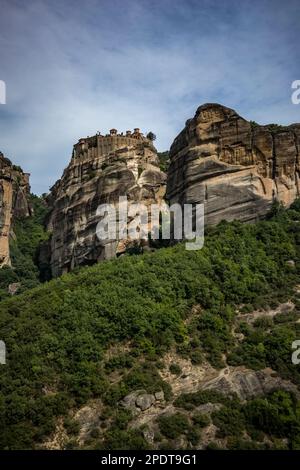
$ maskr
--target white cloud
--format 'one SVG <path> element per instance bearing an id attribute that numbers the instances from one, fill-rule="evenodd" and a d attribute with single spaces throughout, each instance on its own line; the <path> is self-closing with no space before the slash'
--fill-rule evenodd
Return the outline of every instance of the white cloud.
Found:
<path id="1" fill-rule="evenodd" d="M 290 83 L 297 78 L 294 58 L 293 41 L 298 33 L 296 25 L 299 9 L 293 1 L 281 16 L 277 10 L 268 10 L 269 2 L 245 2 L 242 8 L 232 1 L 232 8 L 219 8 L 220 3 L 215 1 L 191 2 L 128 1 L 124 2 L 91 1 L 83 3 L 66 2 L 7 2 L 0 20 L 1 79 L 7 82 L 7 105 L 0 110 L 0 125 L 1 149 L 14 161 L 32 173 L 31 181 L 34 191 L 39 193 L 47 190 L 61 174 L 69 160 L 73 144 L 79 137 L 92 134 L 97 130 L 107 131 L 111 126 L 122 130 L 138 127 L 146 131 L 153 130 L 158 136 L 157 144 L 160 150 L 168 148 L 176 134 L 199 105 L 209 101 L 220 102 L 235 109 L 246 117 L 263 123 L 272 121 L 285 123 L 300 120 L 300 108 L 292 105 L 290 99 Z"/>

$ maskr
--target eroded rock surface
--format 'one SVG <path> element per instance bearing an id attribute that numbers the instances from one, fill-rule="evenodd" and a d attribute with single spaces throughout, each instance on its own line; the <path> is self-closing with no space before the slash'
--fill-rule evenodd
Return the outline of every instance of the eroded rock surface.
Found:
<path id="1" fill-rule="evenodd" d="M 149 208 L 151 204 L 158 203 L 163 199 L 165 193 L 166 175 L 160 169 L 156 150 L 151 141 L 146 138 L 136 128 L 134 133 L 119 134 L 113 129 L 109 135 L 104 136 L 98 135 L 81 140 L 74 146 L 72 158 L 61 179 L 54 185 L 48 198 L 48 204 L 52 209 L 48 223 L 48 230 L 52 231 L 51 248 L 51 269 L 54 276 L 70 270 L 77 266 L 82 265 L 92 264 L 102 260 L 111 258 L 126 251 L 127 243 L 121 240 L 99 240 L 96 234 L 96 227 L 100 219 L 97 215 L 97 209 L 99 205 L 106 203 L 112 204 L 118 209 L 119 196 L 127 196 L 128 202 L 143 203 Z M 133 220 L 128 218 L 128 224 Z"/>
<path id="2" fill-rule="evenodd" d="M 263 370 L 255 371 L 241 367 L 229 367 L 224 369 L 220 372 L 219 376 L 203 385 L 201 389 L 211 389 L 216 390 L 226 395 L 236 394 L 243 400 L 249 399 L 258 396 L 264 395 L 278 389 L 285 390 L 293 393 L 297 396 L 299 396 L 298 387 L 289 381 L 283 379 L 275 374 L 273 370 L 268 368 Z"/>
<path id="3" fill-rule="evenodd" d="M 25 217 L 30 215 L 31 211 L 28 198 L 30 192 L 29 179 L 29 174 L 23 172 L 21 168 L 16 166 L 0 152 L 0 267 L 11 264 L 9 248 L 9 237 L 13 235 L 12 226 L 13 219 L 19 217 Z"/>
<path id="4" fill-rule="evenodd" d="M 299 193 L 300 123 L 285 127 L 272 125 L 262 126 L 249 122 L 240 116 L 233 110 L 218 104 L 205 104 L 198 108 L 194 117 L 186 122 L 185 128 L 175 139 L 170 150 L 170 164 L 168 172 L 167 197 L 171 203 L 205 203 L 206 224 L 215 224 L 224 219 L 229 221 L 235 219 L 243 221 L 253 221 L 265 215 L 275 199 L 287 206 L 291 204 Z"/>

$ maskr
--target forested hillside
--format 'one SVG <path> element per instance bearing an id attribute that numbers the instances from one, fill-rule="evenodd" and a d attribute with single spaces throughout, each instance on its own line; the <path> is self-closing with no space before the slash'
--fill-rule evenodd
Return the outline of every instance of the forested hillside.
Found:
<path id="1" fill-rule="evenodd" d="M 275 206 L 268 220 L 247 225 L 223 222 L 207 231 L 204 248 L 199 251 L 186 251 L 183 244 L 136 256 L 127 256 L 75 271 L 0 302 L 0 338 L 6 342 L 8 363 L 0 368 L 0 449 L 46 448 L 54 436 L 61 435 L 60 448 L 197 448 L 201 447 L 250 448 L 300 448 L 300 403 L 297 388 L 300 383 L 300 369 L 291 362 L 291 343 L 300 336 L 300 298 L 297 288 L 300 270 L 300 204 L 297 200 L 289 210 Z M 279 385 L 268 392 L 245 399 L 237 394 L 198 387 L 181 394 L 172 385 L 175 379 L 186 380 L 180 367 L 181 362 L 200 373 L 203 367 L 215 374 L 227 367 L 259 371 L 270 368 Z M 141 404 L 138 412 L 127 406 L 132 392 L 142 391 L 144 396 L 161 400 L 158 414 L 150 419 L 147 413 L 153 407 Z M 97 408 L 97 419 L 89 421 L 89 430 L 84 435 L 80 418 L 84 405 Z M 24 252 L 33 255 L 35 248 L 24 235 Z M 288 311 L 279 310 L 275 315 L 267 314 L 286 302 L 291 306 Z M 206 431 L 214 426 L 217 432 L 208 440 Z M 23 261 L 19 259 L 16 275 L 21 276 Z M 245 321 L 253 312 L 261 312 L 253 321 Z M 165 358 L 172 353 L 174 360 L 171 364 Z M 36 233 L 37 239 L 43 239 L 44 234 Z"/>

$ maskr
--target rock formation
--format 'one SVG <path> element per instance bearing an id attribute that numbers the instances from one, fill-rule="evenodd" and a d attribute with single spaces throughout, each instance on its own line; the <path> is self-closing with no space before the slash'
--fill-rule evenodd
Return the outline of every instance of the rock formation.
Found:
<path id="1" fill-rule="evenodd" d="M 96 234 L 96 229 L 99 218 L 96 213 L 98 206 L 105 203 L 113 204 L 118 207 L 119 196 L 127 196 L 128 201 L 135 202 L 140 202 L 148 206 L 161 201 L 164 197 L 166 175 L 159 169 L 157 153 L 151 141 L 142 135 L 138 128 L 132 133 L 128 130 L 125 135 L 119 134 L 113 128 L 107 136 L 97 135 L 80 140 L 74 146 L 72 157 L 68 166 L 64 171 L 62 177 L 52 188 L 47 200 L 51 211 L 48 221 L 48 230 L 52 232 L 50 252 L 50 261 L 52 273 L 55 277 L 72 269 L 76 266 L 92 264 L 125 252 L 127 248 L 126 242 L 122 240 L 99 240 Z"/>
<path id="2" fill-rule="evenodd" d="M 170 165 L 168 171 L 167 198 L 170 203 L 205 203 L 205 224 L 215 224 L 223 219 L 230 220 L 252 221 L 266 214 L 275 199 L 287 206 L 299 195 L 300 124 L 294 124 L 286 127 L 274 125 L 261 126 L 243 119 L 233 110 L 218 104 L 205 104 L 198 108 L 194 117 L 186 122 L 185 127 L 175 139 L 170 150 Z"/>
<path id="3" fill-rule="evenodd" d="M 12 223 L 14 218 L 23 217 L 30 215 L 30 209 L 28 201 L 28 196 L 30 192 L 29 179 L 29 174 L 23 172 L 21 168 L 13 165 L 9 159 L 5 157 L 1 151 L 0 153 L 0 267 L 11 264 L 9 249 L 9 238 L 12 234 Z"/>
<path id="4" fill-rule="evenodd" d="M 279 376 L 271 369 L 267 368 L 262 370 L 256 371 L 248 369 L 243 366 L 239 367 L 228 367 L 222 370 L 216 378 L 204 384 L 202 388 L 204 390 L 215 390 L 226 395 L 231 395 L 236 394 L 240 399 L 245 400 L 258 396 L 262 396 L 276 390 L 283 390 L 294 393 L 299 398 L 299 391 L 296 385 L 289 381 L 283 379 Z"/>

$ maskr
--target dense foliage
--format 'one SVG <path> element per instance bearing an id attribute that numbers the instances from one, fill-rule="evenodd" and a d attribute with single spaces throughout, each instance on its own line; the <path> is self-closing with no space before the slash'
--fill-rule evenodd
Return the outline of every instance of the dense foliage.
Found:
<path id="1" fill-rule="evenodd" d="M 43 223 L 47 210 L 42 198 L 31 194 L 30 201 L 32 216 L 13 220 L 13 229 L 14 235 L 10 240 L 10 254 L 12 263 L 12 267 L 7 266 L 0 270 L 0 300 L 9 297 L 8 286 L 13 283 L 18 283 L 19 287 L 16 293 L 19 294 L 28 289 L 36 286 L 40 283 L 39 279 L 40 275 L 38 267 L 38 262 L 37 258 L 39 245 L 42 241 L 47 239 L 48 235 L 44 228 Z"/>
<path id="2" fill-rule="evenodd" d="M 103 403 L 102 426 L 104 437 L 100 440 L 96 429 L 90 445 L 100 448 L 146 448 L 147 444 L 141 431 L 127 428 L 131 417 L 118 407 L 119 401 L 132 390 L 143 389 L 152 393 L 163 389 L 167 400 L 172 400 L 171 390 L 159 374 L 163 354 L 173 348 L 184 358 L 189 358 L 197 365 L 206 358 L 216 369 L 224 366 L 224 356 L 232 364 L 242 363 L 255 368 L 270 366 L 283 376 L 299 384 L 299 369 L 290 363 L 291 343 L 300 333 L 300 325 L 291 316 L 286 324 L 272 322 L 268 325 L 240 326 L 246 338 L 238 344 L 232 333 L 237 308 L 245 312 L 267 307 L 292 298 L 297 302 L 294 287 L 299 280 L 300 204 L 296 203 L 288 212 L 276 206 L 270 219 L 250 225 L 223 222 L 207 231 L 204 248 L 199 251 L 186 251 L 183 244 L 136 256 L 127 256 L 75 271 L 0 303 L 0 338 L 5 341 L 7 349 L 7 365 L 0 368 L 0 449 L 31 448 L 40 444 L 53 432 L 57 418 L 63 416 L 68 419 L 69 410 L 79 407 L 90 399 L 101 398 Z M 243 443 L 235 435 L 244 429 L 268 434 L 276 438 L 285 435 L 293 449 L 300 445 L 298 402 L 289 394 L 255 399 L 243 406 L 235 399 L 229 400 L 212 391 L 179 397 L 174 405 L 187 411 L 209 401 L 222 404 L 212 417 L 221 435 L 229 435 L 232 448 L 244 447 Z M 194 421 L 197 429 L 192 432 L 192 421 L 180 412 L 172 418 L 159 419 L 160 432 L 167 439 L 177 438 L 180 427 L 192 434 L 189 441 L 192 446 L 199 442 L 201 428 L 209 421 L 195 412 Z M 31 243 L 23 236 L 23 254 L 33 254 L 35 242 Z M 66 420 L 66 427 L 73 432 L 76 426 Z M 173 365 L 171 373 L 180 374 L 180 369 Z M 119 352 L 107 355 L 114 346 Z M 44 235 L 37 233 L 36 237 L 42 239 Z"/>
<path id="3" fill-rule="evenodd" d="M 160 169 L 165 172 L 167 172 L 170 161 L 169 158 L 169 151 L 165 151 L 163 152 L 158 152 L 159 161 Z"/>

